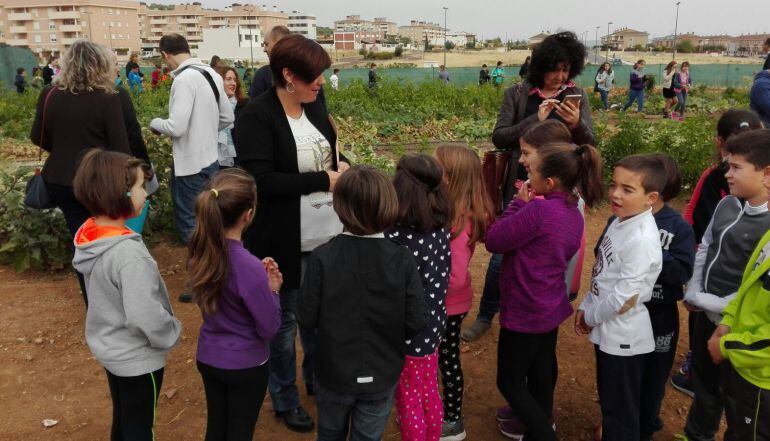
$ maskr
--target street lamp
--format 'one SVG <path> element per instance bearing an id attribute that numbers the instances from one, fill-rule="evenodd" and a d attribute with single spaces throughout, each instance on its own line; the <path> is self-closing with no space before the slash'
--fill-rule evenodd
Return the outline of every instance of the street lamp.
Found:
<path id="1" fill-rule="evenodd" d="M 596 26 L 595 37 L 595 42 L 594 46 L 595 46 L 599 45 L 599 41 L 598 32 L 600 28 L 600 26 Z"/>
<path id="2" fill-rule="evenodd" d="M 678 18 L 680 1 L 676 1 L 676 10 L 675 29 L 673 43 L 673 51 L 672 59 L 673 61 L 676 57 L 677 46 L 676 48 L 677 42 Z"/>
<path id="3" fill-rule="evenodd" d="M 607 35 L 606 40 L 607 50 L 605 60 L 607 63 L 609 60 L 610 40 L 610 25 L 614 24 L 612 23 L 614 22 L 608 22 L 607 27 Z"/>
<path id="4" fill-rule="evenodd" d="M 443 6 L 445 23 L 444 30 L 444 66 L 446 66 L 447 48 L 447 10 L 450 8 Z"/>
<path id="5" fill-rule="evenodd" d="M 253 59 L 253 29 L 251 21 L 252 14 L 252 10 L 253 9 L 249 8 L 248 16 L 249 20 L 248 21 L 249 25 L 250 37 L 250 67 L 252 67 L 252 69 L 254 64 Z"/>

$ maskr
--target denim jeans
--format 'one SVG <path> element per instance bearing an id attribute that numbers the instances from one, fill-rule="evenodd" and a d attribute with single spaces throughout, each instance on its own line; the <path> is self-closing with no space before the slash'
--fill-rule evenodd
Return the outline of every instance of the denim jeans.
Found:
<path id="1" fill-rule="evenodd" d="M 378 394 L 358 395 L 339 394 L 323 387 L 320 383 L 316 385 L 317 392 L 318 424 L 317 441 L 343 441 L 348 439 L 349 434 L 349 441 L 377 441 L 381 439 L 391 411 L 395 389 L 395 385 L 386 391 Z"/>
<path id="2" fill-rule="evenodd" d="M 641 112 L 644 106 L 644 89 L 639 90 L 629 89 L 629 99 L 623 109 L 624 111 L 628 109 L 633 103 L 636 99 L 638 106 L 638 111 Z"/>
<path id="3" fill-rule="evenodd" d="M 296 309 L 299 289 L 282 289 L 280 295 L 280 302 L 282 318 L 282 323 L 276 336 L 270 343 L 269 377 L 268 386 L 274 410 L 278 412 L 288 411 L 299 407 L 299 395 L 296 384 L 296 360 L 295 339 L 297 331 Z M 316 338 L 314 332 L 299 327 L 300 340 L 303 348 L 304 354 L 302 369 L 303 378 L 306 385 L 314 385 L 314 369 L 313 369 Z M 301 280 L 303 280 L 309 253 L 303 253 L 301 260 Z"/>
<path id="4" fill-rule="evenodd" d="M 486 273 L 484 286 L 482 296 L 480 302 L 477 320 L 490 324 L 494 316 L 499 312 L 500 306 L 500 291 L 499 280 L 500 270 L 503 254 L 493 254 L 490 259 Z"/>
<path id="5" fill-rule="evenodd" d="M 70 244 L 81 225 L 91 216 L 87 209 L 74 197 L 74 189 L 70 187 L 47 183 L 46 186 L 52 201 L 62 212 L 70 235 Z M 87 294 L 84 277 L 81 273 L 75 271 L 77 276 L 84 302 L 87 307 L 88 304 Z"/>
<path id="6" fill-rule="evenodd" d="M 682 89 L 682 90 L 676 92 L 676 96 L 679 103 L 675 106 L 674 111 L 678 111 L 682 117 L 684 116 L 688 92 Z"/>
<path id="7" fill-rule="evenodd" d="M 219 169 L 218 162 L 214 163 L 204 168 L 196 174 L 187 176 L 174 176 L 171 182 L 171 187 L 175 226 L 182 242 L 187 243 L 195 227 L 195 204 L 197 196 L 203 189 L 209 180 Z"/>
<path id="8" fill-rule="evenodd" d="M 609 92 L 610 91 L 599 88 L 600 97 L 604 107 L 604 111 L 609 109 L 609 105 L 608 100 Z"/>

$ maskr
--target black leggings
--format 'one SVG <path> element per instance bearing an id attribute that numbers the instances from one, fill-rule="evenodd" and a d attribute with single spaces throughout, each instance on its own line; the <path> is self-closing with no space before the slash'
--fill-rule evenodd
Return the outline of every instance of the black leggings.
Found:
<path id="1" fill-rule="evenodd" d="M 111 429 L 111 441 L 155 441 L 154 427 L 157 402 L 163 379 L 164 368 L 144 375 L 129 377 L 119 377 L 106 370 L 113 406 L 113 419 Z"/>
<path id="2" fill-rule="evenodd" d="M 461 365 L 460 344 L 460 340 L 461 324 L 467 313 L 456 315 L 451 315 L 447 317 L 447 323 L 444 337 L 439 347 L 439 367 L 442 379 L 443 389 L 444 420 L 452 422 L 459 420 L 461 416 L 464 382 L 464 378 Z"/>
<path id="3" fill-rule="evenodd" d="M 498 388 L 515 413 L 527 427 L 526 440 L 553 441 L 557 439 L 551 420 L 553 412 L 553 400 L 555 385 L 555 371 L 556 363 L 555 356 L 558 328 L 544 334 L 525 334 L 501 328 L 498 345 L 498 363 L 497 382 Z"/>
<path id="4" fill-rule="evenodd" d="M 197 361 L 197 366 L 203 380 L 207 405 L 207 423 L 205 441 L 252 441 L 258 417 L 266 392 L 268 380 L 268 372 L 267 363 L 260 366 L 244 369 L 233 370 L 216 368 Z"/>

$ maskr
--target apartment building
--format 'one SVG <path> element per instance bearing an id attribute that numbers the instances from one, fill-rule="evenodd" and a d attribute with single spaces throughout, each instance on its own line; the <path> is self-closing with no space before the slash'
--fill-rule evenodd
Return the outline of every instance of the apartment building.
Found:
<path id="1" fill-rule="evenodd" d="M 52 55 L 59 55 L 78 39 L 87 39 L 111 48 L 116 52 L 120 61 L 126 60 L 131 52 L 140 50 L 140 33 L 138 11 L 139 5 L 136 1 L 122 0 L 3 0 L 0 6 L 0 42 L 13 46 L 27 46 L 43 60 Z"/>
<path id="2" fill-rule="evenodd" d="M 770 38 L 770 34 L 764 33 L 762 34 L 746 34 L 735 37 L 736 49 L 737 54 L 752 57 L 763 55 L 763 45 L 768 38 Z"/>
<path id="3" fill-rule="evenodd" d="M 409 25 L 399 26 L 398 31 L 399 37 L 411 39 L 411 45 L 420 46 L 420 42 L 426 41 L 431 42 L 439 38 L 443 41 L 444 29 L 438 24 L 415 20 L 411 20 Z"/>
<path id="4" fill-rule="evenodd" d="M 305 13 L 298 11 L 293 11 L 288 14 L 288 22 L 287 26 L 293 33 L 297 33 L 302 35 L 309 39 L 316 40 L 317 38 L 317 32 L 316 15 Z"/>
<path id="5" fill-rule="evenodd" d="M 616 30 L 609 35 L 601 36 L 601 42 L 604 46 L 608 45 L 613 50 L 624 50 L 633 48 L 640 45 L 645 48 L 649 41 L 649 33 L 624 27 Z"/>

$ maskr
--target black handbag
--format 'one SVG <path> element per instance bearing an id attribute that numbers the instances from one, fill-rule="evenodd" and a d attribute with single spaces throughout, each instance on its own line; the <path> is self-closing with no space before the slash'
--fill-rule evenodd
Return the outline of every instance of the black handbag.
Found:
<path id="1" fill-rule="evenodd" d="M 36 209 L 47 209 L 55 207 L 47 188 L 41 172 L 41 165 L 35 168 L 34 176 L 28 182 L 26 186 L 24 202 L 26 206 Z M 49 100 L 55 89 L 54 86 L 48 93 L 45 99 L 41 124 L 40 148 L 38 160 L 39 164 L 42 164 L 42 146 L 44 145 L 45 121 L 46 110 Z"/>

